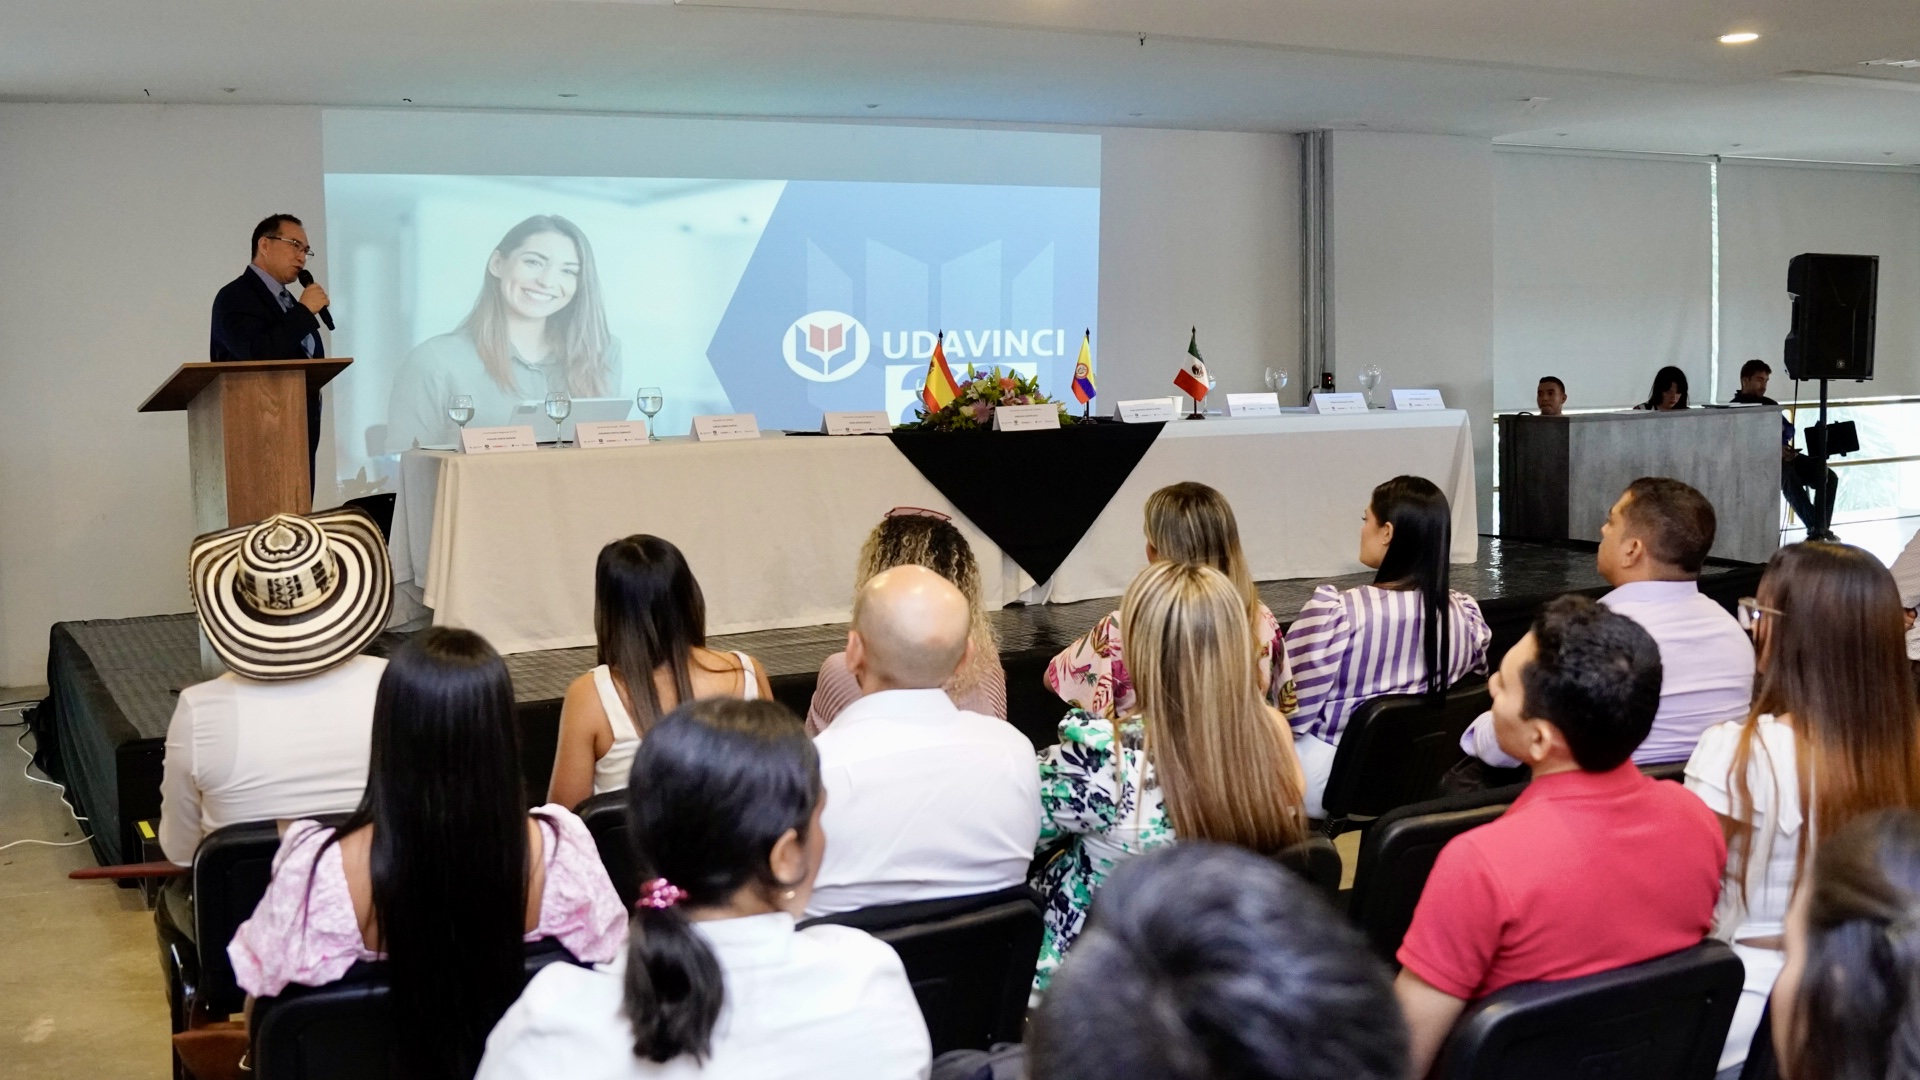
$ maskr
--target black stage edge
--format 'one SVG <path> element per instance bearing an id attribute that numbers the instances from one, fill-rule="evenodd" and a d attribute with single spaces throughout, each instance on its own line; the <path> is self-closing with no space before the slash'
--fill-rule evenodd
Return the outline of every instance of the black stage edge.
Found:
<path id="1" fill-rule="evenodd" d="M 199 678 L 197 637 L 190 614 L 55 624 L 51 632 L 48 674 L 50 698 L 32 719 L 41 754 L 92 826 L 94 853 L 103 864 L 147 859 L 138 831 L 140 821 L 157 819 L 165 729 L 179 690 Z M 1454 587 L 1477 598 L 1491 628 L 1494 664 L 1520 638 L 1543 603 L 1570 591 L 1597 597 L 1608 590 L 1594 567 L 1594 543 L 1521 541 L 1482 536 L 1479 561 L 1453 568 Z M 1051 657 L 1119 605 L 1116 597 L 1074 603 L 1009 608 L 993 614 L 1008 683 L 1009 719 L 1039 748 L 1051 743 L 1064 706 L 1040 682 Z M 569 681 L 594 665 L 591 647 L 510 656 L 530 802 L 542 802 L 554 753 L 561 698 Z M 804 716 L 821 661 L 844 646 L 846 625 L 836 624 L 715 637 L 712 647 L 748 651 L 765 664 L 776 697 Z M 1761 565 L 1715 559 L 1700 579 L 1702 590 L 1727 609 L 1756 592 Z M 1322 580 L 1265 581 L 1258 586 L 1267 605 L 1287 622 Z M 1344 589 L 1370 580 L 1369 573 L 1329 579 Z M 389 633 L 373 649 L 385 652 L 403 639 Z"/>

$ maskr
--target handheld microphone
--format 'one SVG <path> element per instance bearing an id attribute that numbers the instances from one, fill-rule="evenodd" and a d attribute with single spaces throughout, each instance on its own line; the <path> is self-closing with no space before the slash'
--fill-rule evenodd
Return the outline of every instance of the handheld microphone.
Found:
<path id="1" fill-rule="evenodd" d="M 297 279 L 304 288 L 312 285 L 314 281 L 313 275 L 306 268 L 301 268 L 297 273 Z M 335 329 L 335 325 L 330 313 L 330 306 L 324 306 L 317 314 L 329 330 Z"/>

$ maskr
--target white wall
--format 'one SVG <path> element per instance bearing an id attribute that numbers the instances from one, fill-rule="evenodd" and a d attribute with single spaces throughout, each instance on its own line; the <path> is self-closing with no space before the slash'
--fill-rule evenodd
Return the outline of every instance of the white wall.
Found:
<path id="1" fill-rule="evenodd" d="M 1920 393 L 1920 236 L 1920 174 L 1900 171 L 1816 168 L 1725 163 L 1720 167 L 1721 245 L 1721 385 L 1716 400 L 1725 401 L 1738 384 L 1738 371 L 1746 359 L 1761 357 L 1775 369 L 1771 396 L 1784 401 L 1793 393 L 1782 363 L 1783 342 L 1791 323 L 1791 302 L 1786 287 L 1788 261 L 1806 252 L 1880 256 L 1876 318 L 1875 380 L 1866 384 L 1841 383 L 1831 386 L 1834 397 Z M 1803 401 L 1817 399 L 1817 387 L 1809 385 L 1802 392 Z"/>
<path id="2" fill-rule="evenodd" d="M 1263 370 L 1269 366 L 1291 372 L 1290 399 L 1301 393 L 1300 348 L 1298 155 L 1293 136 L 1148 130 L 1110 130 L 1103 133 L 1098 361 L 1101 403 L 1178 393 L 1171 380 L 1184 363 L 1190 331 L 1197 326 L 1199 347 L 1218 383 L 1215 393 L 1263 391 Z"/>
<path id="3" fill-rule="evenodd" d="M 302 215 L 315 238 L 323 235 L 318 109 L 55 105 L 0 105 L 0 378 L 0 684 L 42 683 L 48 630 L 53 621 L 187 611 L 185 551 L 193 533 L 184 413 L 136 414 L 135 408 L 179 363 L 207 360 L 209 306 L 213 293 L 247 266 L 249 231 L 267 213 L 285 211 Z"/>
<path id="4" fill-rule="evenodd" d="M 1366 365 L 1377 365 L 1383 373 L 1381 396 L 1390 387 L 1438 387 L 1450 406 L 1469 410 L 1473 422 L 1481 528 L 1489 527 L 1492 483 L 1491 464 L 1493 301 L 1493 181 L 1491 144 L 1475 138 L 1340 131 L 1331 137 L 1329 190 L 1332 367 L 1341 391 L 1358 391 L 1357 373 Z"/>
<path id="5" fill-rule="evenodd" d="M 0 360 L 0 685 L 43 682 L 48 629 L 56 621 L 188 611 L 184 558 L 192 529 L 184 413 L 143 415 L 133 409 L 181 362 L 205 360 L 210 297 L 244 268 L 248 231 L 267 212 L 302 215 L 319 251 L 315 274 L 327 281 L 320 110 L 312 108 L 0 105 Z M 1263 366 L 1298 366 L 1297 165 L 1289 136 L 1125 130 L 1103 132 L 1100 375 L 1103 400 L 1168 394 L 1192 324 L 1224 390 L 1259 390 Z"/>

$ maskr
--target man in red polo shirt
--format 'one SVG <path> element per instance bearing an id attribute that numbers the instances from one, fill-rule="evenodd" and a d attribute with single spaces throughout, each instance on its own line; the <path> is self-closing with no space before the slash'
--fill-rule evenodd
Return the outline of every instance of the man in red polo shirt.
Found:
<path id="1" fill-rule="evenodd" d="M 1695 945 L 1709 932 L 1727 852 L 1714 813 L 1681 785 L 1646 778 L 1629 759 L 1647 734 L 1658 707 L 1663 668 L 1656 644 L 1640 625 L 1583 597 L 1568 596 L 1549 605 L 1490 680 L 1495 727 L 1501 749 L 1529 765 L 1533 781 L 1502 818 L 1451 840 L 1435 863 L 1402 946 L 1396 992 L 1410 1027 L 1413 1076 L 1425 1076 L 1466 1004 L 1512 984 L 1575 978 L 1640 962 Z"/>

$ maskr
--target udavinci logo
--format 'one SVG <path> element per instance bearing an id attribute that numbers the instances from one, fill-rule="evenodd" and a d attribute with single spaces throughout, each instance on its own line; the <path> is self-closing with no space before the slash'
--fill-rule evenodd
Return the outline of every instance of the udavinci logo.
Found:
<path id="1" fill-rule="evenodd" d="M 870 336 L 864 326 L 850 315 L 834 311 L 819 311 L 805 315 L 791 324 L 783 336 L 782 350 L 785 361 L 797 375 L 814 382 L 836 382 L 851 376 L 865 364 L 871 348 Z M 851 356 L 836 367 L 834 362 L 850 350 Z M 813 359 L 802 357 L 802 351 Z"/>

